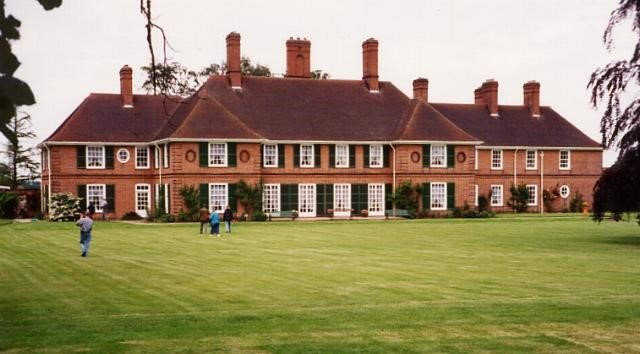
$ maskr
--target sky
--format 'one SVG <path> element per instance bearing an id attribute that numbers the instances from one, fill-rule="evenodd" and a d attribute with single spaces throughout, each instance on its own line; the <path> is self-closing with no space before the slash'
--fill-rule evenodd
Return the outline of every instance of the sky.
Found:
<path id="1" fill-rule="evenodd" d="M 591 72 L 615 58 L 629 58 L 635 39 L 628 24 L 616 30 L 614 37 L 616 47 L 611 53 L 603 46 L 602 35 L 617 0 L 455 0 L 325 0 L 319 1 L 177 0 L 152 0 L 152 14 L 155 22 L 164 28 L 172 49 L 168 49 L 167 57 L 195 70 L 226 59 L 226 35 L 234 30 L 241 34 L 241 53 L 278 74 L 286 72 L 285 41 L 292 36 L 311 40 L 311 68 L 329 72 L 334 79 L 360 80 L 362 76 L 362 42 L 370 37 L 379 40 L 379 75 L 381 81 L 390 81 L 406 94 L 412 97 L 412 81 L 419 77 L 429 78 L 429 102 L 473 103 L 473 91 L 489 78 L 499 81 L 499 104 L 522 104 L 522 85 L 531 79 L 540 82 L 540 105 L 550 106 L 594 140 L 600 142 L 599 124 L 602 111 L 591 108 L 587 86 Z M 46 139 L 90 93 L 119 93 L 119 70 L 125 63 L 134 69 L 134 92 L 144 94 L 142 66 L 150 64 L 150 55 L 146 40 L 145 17 L 140 13 L 138 0 L 63 0 L 62 7 L 46 12 L 36 0 L 6 0 L 6 13 L 21 19 L 21 39 L 12 43 L 13 50 L 22 64 L 14 75 L 30 84 L 38 103 L 21 109 L 31 114 L 37 139 L 33 140 L 34 145 Z M 604 166 L 614 163 L 617 153 L 610 151 L 604 153 Z M 161 44 L 155 42 L 156 56 L 162 56 Z M 160 32 L 153 34 L 159 40 Z"/>

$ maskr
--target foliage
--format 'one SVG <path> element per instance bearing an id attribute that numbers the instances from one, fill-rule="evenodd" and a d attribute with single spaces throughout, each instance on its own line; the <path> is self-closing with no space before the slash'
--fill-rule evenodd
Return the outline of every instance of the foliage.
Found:
<path id="1" fill-rule="evenodd" d="M 121 220 L 139 220 L 144 219 L 134 211 L 129 211 L 122 215 Z"/>
<path id="2" fill-rule="evenodd" d="M 636 211 L 640 210 L 640 176 L 640 147 L 636 147 L 627 151 L 623 156 L 619 157 L 615 164 L 604 171 L 594 188 L 593 215 L 595 220 L 602 221 L 607 211 L 611 212 L 615 215 L 620 215 L 626 211 Z"/>
<path id="3" fill-rule="evenodd" d="M 18 198 L 17 194 L 10 192 L 0 192 L 0 218 L 11 218 L 14 216 L 16 207 L 17 206 Z"/>
<path id="4" fill-rule="evenodd" d="M 159 90 L 161 94 L 185 97 L 196 92 L 201 85 L 212 75 L 225 75 L 227 71 L 227 65 L 224 61 L 219 64 L 213 63 L 197 72 L 189 69 L 176 61 L 168 63 L 149 64 L 140 68 L 146 73 L 146 79 L 142 86 L 148 94 Z M 269 77 L 272 75 L 270 69 L 266 66 L 257 63 L 254 65 L 249 58 L 242 56 L 240 63 L 242 76 L 262 76 Z"/>
<path id="5" fill-rule="evenodd" d="M 488 211 L 489 209 L 489 198 L 483 194 L 482 194 L 478 196 L 478 204 L 477 209 L 479 212 Z"/>
<path id="6" fill-rule="evenodd" d="M 180 214 L 177 216 L 180 221 L 199 221 L 199 190 L 195 186 L 191 185 L 187 186 L 186 185 L 181 188 L 179 192 L 183 199 L 187 210 L 186 212 L 181 210 Z"/>
<path id="7" fill-rule="evenodd" d="M 471 208 L 466 201 L 465 202 L 462 208 L 456 206 L 453 210 L 452 217 L 457 218 L 490 218 L 495 216 L 495 213 L 487 210 L 480 211 L 476 209 Z"/>
<path id="8" fill-rule="evenodd" d="M 76 197 L 71 193 L 55 193 L 51 195 L 51 205 L 49 218 L 51 221 L 74 220 L 78 219 L 80 217 L 81 207 L 81 202 L 82 198 Z"/>
<path id="9" fill-rule="evenodd" d="M 507 205 L 513 209 L 517 213 L 525 212 L 527 210 L 529 198 L 529 192 L 525 184 L 521 184 L 517 186 L 512 185 L 510 189 L 511 195 L 510 199 L 508 200 Z"/>
<path id="10" fill-rule="evenodd" d="M 268 217 L 262 210 L 255 210 L 251 218 L 252 221 L 258 221 L 262 222 L 263 221 L 267 221 Z"/>
<path id="11" fill-rule="evenodd" d="M 640 169 L 640 162 L 638 158 L 638 145 L 640 141 L 640 97 L 636 94 L 640 83 L 640 5 L 637 0 L 620 0 L 616 9 L 612 12 L 603 36 L 604 45 L 610 51 L 614 48 L 613 37 L 614 28 L 630 19 L 632 23 L 631 29 L 637 37 L 635 47 L 629 59 L 615 60 L 597 69 L 592 73 L 588 86 L 591 90 L 591 103 L 596 108 L 604 102 L 605 107 L 601 120 L 601 125 L 602 142 L 605 148 L 611 148 L 617 143 L 619 153 L 616 163 L 602 175 L 596 183 L 594 197 L 594 218 L 601 221 L 606 210 L 612 211 L 614 215 L 627 211 L 639 210 L 640 198 L 638 187 L 637 173 Z"/>
<path id="12" fill-rule="evenodd" d="M 21 26 L 21 22 L 12 15 L 7 15 L 5 11 L 5 0 L 0 0 L 0 111 L 0 131 L 12 144 L 17 144 L 17 138 L 8 126 L 11 118 L 17 115 L 16 107 L 24 105 L 31 105 L 35 103 L 35 98 L 32 91 L 27 83 L 13 76 L 20 65 L 19 60 L 12 51 L 10 41 L 20 39 L 19 27 Z M 37 0 L 45 10 L 50 10 L 61 5 L 62 0 Z"/>
<path id="13" fill-rule="evenodd" d="M 585 205 L 584 199 L 582 194 L 581 193 L 577 191 L 574 195 L 570 201 L 569 206 L 569 211 L 572 212 L 582 212 Z"/>
<path id="14" fill-rule="evenodd" d="M 395 195 L 393 195 L 392 200 L 394 202 L 397 209 L 402 209 L 407 210 L 410 218 L 415 218 L 418 207 L 418 203 L 420 194 L 417 190 L 419 187 L 414 187 L 411 180 L 405 180 L 396 187 Z"/>
<path id="15" fill-rule="evenodd" d="M 560 193 L 556 185 L 556 187 L 544 189 L 543 192 L 543 201 L 544 209 L 548 211 L 552 211 L 552 206 L 554 201 L 560 196 Z"/>
<path id="16" fill-rule="evenodd" d="M 18 112 L 18 114 L 12 118 L 7 126 L 17 140 L 8 142 L 6 151 L 2 151 L 7 157 L 7 162 L 6 167 L 9 171 L 8 180 L 10 186 L 13 190 L 25 182 L 32 181 L 39 178 L 39 163 L 34 160 L 34 153 L 32 148 L 24 148 L 21 144 L 21 140 L 34 138 L 37 136 L 29 129 L 32 125 L 31 120 L 31 116 L 22 112 Z"/>
<path id="17" fill-rule="evenodd" d="M 250 217 L 250 219 L 254 219 L 252 217 L 254 211 L 262 211 L 262 192 L 263 190 L 262 181 L 252 186 L 242 179 L 238 183 L 235 195 L 238 199 L 238 201 L 243 207 L 245 211 Z"/>
<path id="18" fill-rule="evenodd" d="M 325 72 L 322 71 L 324 70 L 317 69 L 319 70 L 315 70 L 311 71 L 311 78 L 314 79 L 320 79 L 324 80 L 325 79 L 329 79 L 331 75 L 329 73 Z"/>
<path id="19" fill-rule="evenodd" d="M 154 68 L 152 65 L 140 67 L 145 72 L 147 77 L 142 86 L 148 94 L 154 91 L 154 89 L 158 89 L 163 93 L 167 95 L 184 97 L 192 94 L 197 90 L 201 83 L 200 81 L 201 77 L 194 71 L 190 70 L 179 63 L 174 61 L 170 63 L 157 63 Z M 154 77 L 157 82 L 154 87 Z"/>

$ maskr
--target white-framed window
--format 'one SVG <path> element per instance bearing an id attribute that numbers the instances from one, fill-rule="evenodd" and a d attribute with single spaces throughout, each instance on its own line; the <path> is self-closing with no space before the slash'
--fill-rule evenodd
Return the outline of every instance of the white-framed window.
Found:
<path id="1" fill-rule="evenodd" d="M 266 167 L 278 167 L 278 145 L 276 144 L 265 144 L 263 150 L 263 166 Z"/>
<path id="2" fill-rule="evenodd" d="M 447 184 L 440 182 L 432 182 L 430 185 L 430 200 L 431 198 L 430 207 L 431 210 L 447 210 Z"/>
<path id="3" fill-rule="evenodd" d="M 370 145 L 369 150 L 369 166 L 375 168 L 379 168 L 383 167 L 383 146 L 381 145 Z"/>
<path id="4" fill-rule="evenodd" d="M 209 183 L 209 208 L 210 212 L 224 212 L 226 205 L 228 205 L 228 183 Z"/>
<path id="5" fill-rule="evenodd" d="M 120 148 L 117 152 L 117 158 L 120 163 L 127 163 L 130 157 L 129 151 L 125 148 Z"/>
<path id="6" fill-rule="evenodd" d="M 491 152 L 491 169 L 498 170 L 503 169 L 503 150 L 501 149 L 492 149 Z"/>
<path id="7" fill-rule="evenodd" d="M 568 198 L 569 194 L 570 194 L 570 190 L 569 186 L 565 185 L 562 185 L 559 190 L 560 194 L 560 196 L 564 199 Z"/>
<path id="8" fill-rule="evenodd" d="M 168 144 L 164 144 L 163 147 L 163 166 L 164 168 L 168 168 L 169 166 L 169 146 Z"/>
<path id="9" fill-rule="evenodd" d="M 309 168 L 315 167 L 314 166 L 314 145 L 310 144 L 301 144 L 300 147 L 300 159 L 299 163 L 300 167 Z"/>
<path id="10" fill-rule="evenodd" d="M 263 211 L 267 213 L 280 212 L 280 184 L 263 184 Z"/>
<path id="11" fill-rule="evenodd" d="M 430 156 L 430 167 L 446 167 L 447 162 L 446 157 L 446 145 L 431 145 Z"/>
<path id="12" fill-rule="evenodd" d="M 142 217 L 147 217 L 148 212 L 151 208 L 151 204 L 150 185 L 148 184 L 135 184 L 135 210 L 138 215 Z"/>
<path id="13" fill-rule="evenodd" d="M 368 184 L 368 210 L 369 216 L 383 216 L 385 211 L 385 201 L 384 184 Z"/>
<path id="14" fill-rule="evenodd" d="M 150 167 L 149 164 L 149 149 L 148 145 L 143 147 L 136 147 L 135 151 L 136 157 L 136 168 L 139 169 L 147 169 Z"/>
<path id="15" fill-rule="evenodd" d="M 348 168 L 349 166 L 349 145 L 347 145 L 341 144 L 343 145 L 336 145 L 335 148 L 335 167 L 340 168 Z"/>
<path id="16" fill-rule="evenodd" d="M 105 146 L 86 146 L 86 168 L 91 169 L 101 169 L 105 168 Z"/>
<path id="17" fill-rule="evenodd" d="M 559 153 L 559 169 L 562 170 L 568 170 L 572 167 L 571 166 L 570 150 L 560 150 Z"/>
<path id="18" fill-rule="evenodd" d="M 503 186 L 501 185 L 491 185 L 491 206 L 503 206 Z"/>
<path id="19" fill-rule="evenodd" d="M 95 206 L 96 212 L 103 212 L 104 201 L 106 201 L 106 184 L 86 184 L 86 204 L 88 207 L 91 203 Z"/>
<path id="20" fill-rule="evenodd" d="M 537 185 L 526 185 L 527 190 L 529 194 L 529 198 L 527 202 L 528 206 L 537 206 L 538 195 L 537 190 Z"/>
<path id="21" fill-rule="evenodd" d="M 298 189 L 298 193 L 299 217 L 316 217 L 316 184 L 299 184 Z"/>
<path id="22" fill-rule="evenodd" d="M 533 170 L 537 169 L 537 150 L 526 150 L 526 169 L 529 170 Z"/>
<path id="23" fill-rule="evenodd" d="M 334 208 L 334 215 L 339 216 L 350 216 L 351 208 L 351 184 L 334 184 L 334 199 L 333 204 Z"/>
<path id="24" fill-rule="evenodd" d="M 208 160 L 208 165 L 211 167 L 227 167 L 227 143 L 209 143 Z"/>

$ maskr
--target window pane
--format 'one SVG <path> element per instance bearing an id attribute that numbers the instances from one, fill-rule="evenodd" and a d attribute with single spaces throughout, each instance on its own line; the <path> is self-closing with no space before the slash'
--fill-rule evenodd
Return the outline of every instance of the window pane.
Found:
<path id="1" fill-rule="evenodd" d="M 502 167 L 502 150 L 492 150 L 492 158 L 491 167 L 494 169 L 501 169 Z"/>
<path id="2" fill-rule="evenodd" d="M 146 211 L 150 209 L 150 189 L 149 185 L 136 185 L 136 211 Z"/>
<path id="3" fill-rule="evenodd" d="M 226 166 L 227 162 L 227 153 L 226 149 L 227 145 L 224 143 L 209 143 L 209 165 L 214 166 Z"/>
<path id="4" fill-rule="evenodd" d="M 313 145 L 301 145 L 300 148 L 300 166 L 305 167 L 313 167 L 314 163 L 314 158 L 313 154 L 314 152 Z"/>
<path id="5" fill-rule="evenodd" d="M 335 159 L 336 157 L 335 166 L 338 167 L 349 167 L 349 152 L 348 145 L 336 145 L 335 148 Z"/>
<path id="6" fill-rule="evenodd" d="M 368 184 L 368 210 L 370 214 L 376 215 L 380 215 L 384 213 L 384 184 Z"/>
<path id="7" fill-rule="evenodd" d="M 276 184 L 265 184 L 263 187 L 263 208 L 265 212 L 280 212 L 280 185 Z"/>
<path id="8" fill-rule="evenodd" d="M 502 206 L 503 202 L 502 193 L 502 185 L 492 185 L 491 188 L 491 205 L 494 206 Z"/>
<path id="9" fill-rule="evenodd" d="M 430 209 L 435 210 L 446 210 L 446 183 L 431 183 L 431 204 Z"/>
<path id="10" fill-rule="evenodd" d="M 97 212 L 103 212 L 102 208 L 106 201 L 105 186 L 104 184 L 97 185 L 95 184 L 87 185 L 87 206 L 91 204 L 95 206 Z"/>
<path id="11" fill-rule="evenodd" d="M 529 194 L 528 205 L 534 206 L 537 205 L 537 185 L 527 185 L 526 187 Z"/>
<path id="12" fill-rule="evenodd" d="M 431 166 L 434 167 L 446 167 L 446 146 L 444 145 L 432 145 L 431 148 Z"/>
<path id="13" fill-rule="evenodd" d="M 526 153 L 526 168 L 529 169 L 536 169 L 537 167 L 536 150 L 527 150 Z"/>
<path id="14" fill-rule="evenodd" d="M 274 145 L 264 145 L 264 166 L 267 167 L 276 167 L 277 165 L 277 156 L 278 152 L 277 149 L 277 145 L 273 144 Z"/>
<path id="15" fill-rule="evenodd" d="M 223 211 L 228 203 L 227 194 L 227 184 L 210 184 L 209 193 L 209 203 L 211 211 Z"/>
<path id="16" fill-rule="evenodd" d="M 380 145 L 370 145 L 370 154 L 369 159 L 370 167 L 382 167 L 383 165 L 383 147 Z"/>
<path id="17" fill-rule="evenodd" d="M 87 167 L 94 168 L 100 168 L 104 167 L 104 147 L 100 146 L 87 146 L 87 157 L 86 155 L 87 163 Z"/>
<path id="18" fill-rule="evenodd" d="M 141 168 L 148 168 L 149 166 L 149 151 L 148 147 L 137 147 L 136 150 L 136 167 Z"/>
<path id="19" fill-rule="evenodd" d="M 350 212 L 351 208 L 351 189 L 349 184 L 334 184 L 334 212 Z"/>

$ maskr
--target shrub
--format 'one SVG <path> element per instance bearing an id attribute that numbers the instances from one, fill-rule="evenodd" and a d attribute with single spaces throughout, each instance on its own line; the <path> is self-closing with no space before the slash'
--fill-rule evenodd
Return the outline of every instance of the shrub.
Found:
<path id="1" fill-rule="evenodd" d="M 572 212 L 582 212 L 583 209 L 585 204 L 584 201 L 582 194 L 580 192 L 576 192 L 574 196 L 570 201 L 569 206 L 569 210 Z"/>
<path id="2" fill-rule="evenodd" d="M 406 180 L 401 183 L 396 189 L 395 193 L 392 197 L 392 201 L 395 205 L 397 209 L 403 209 L 407 210 L 408 214 L 407 218 L 415 218 L 418 207 L 419 191 L 419 185 L 416 187 L 413 186 L 411 180 Z"/>
<path id="3" fill-rule="evenodd" d="M 189 186 L 183 186 L 180 190 L 180 195 L 183 197 L 184 203 L 187 208 L 186 212 L 182 210 L 180 212 L 178 215 L 178 220 L 186 222 L 189 221 L 199 221 L 199 190 L 195 186 L 191 185 Z"/>
<path id="4" fill-rule="evenodd" d="M 510 189 L 511 195 L 510 199 L 508 200 L 507 205 L 513 209 L 516 213 L 520 213 L 526 211 L 528 204 L 529 196 L 529 192 L 525 184 L 521 184 L 517 186 L 512 185 Z"/>
<path id="5" fill-rule="evenodd" d="M 487 196 L 483 195 L 479 195 L 478 198 L 478 204 L 477 209 L 479 212 L 486 211 L 489 209 L 489 200 Z"/>
<path id="6" fill-rule="evenodd" d="M 76 197 L 71 193 L 54 193 L 51 197 L 50 221 L 75 220 L 79 219 L 80 215 L 81 208 L 80 203 L 83 198 Z"/>
<path id="7" fill-rule="evenodd" d="M 17 205 L 18 199 L 17 194 L 9 192 L 0 193 L 0 218 L 12 218 L 15 214 L 15 210 Z"/>
<path id="8" fill-rule="evenodd" d="M 139 220 L 143 219 L 142 217 L 138 215 L 135 211 L 129 211 L 122 215 L 121 220 Z"/>
<path id="9" fill-rule="evenodd" d="M 265 213 L 259 210 L 255 210 L 252 216 L 252 221 L 258 221 L 262 222 L 263 221 L 267 221 L 268 217 Z"/>

